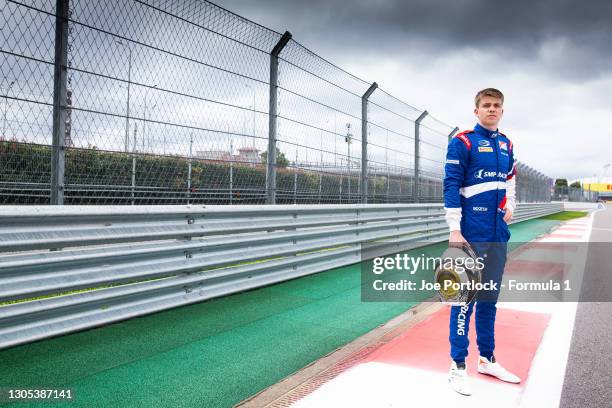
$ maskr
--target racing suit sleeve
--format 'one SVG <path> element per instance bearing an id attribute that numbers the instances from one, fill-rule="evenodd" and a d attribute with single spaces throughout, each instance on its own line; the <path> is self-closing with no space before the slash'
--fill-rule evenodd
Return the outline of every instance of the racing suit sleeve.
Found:
<path id="1" fill-rule="evenodd" d="M 513 212 L 513 214 L 516 206 L 516 163 L 514 158 L 513 149 L 512 143 L 510 141 L 509 146 L 509 171 L 507 172 L 506 187 L 506 203 L 505 208 Z"/>
<path id="2" fill-rule="evenodd" d="M 455 137 L 449 142 L 445 164 L 445 175 L 443 184 L 444 192 L 444 199 L 445 219 L 451 231 L 460 230 L 460 222 L 462 217 L 461 208 L 460 189 L 463 183 L 468 162 L 468 152 L 467 137 L 463 136 L 463 138 Z"/>

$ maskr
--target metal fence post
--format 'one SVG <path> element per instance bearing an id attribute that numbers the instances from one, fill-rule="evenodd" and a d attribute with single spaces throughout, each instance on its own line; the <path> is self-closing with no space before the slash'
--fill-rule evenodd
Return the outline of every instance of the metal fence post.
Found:
<path id="1" fill-rule="evenodd" d="M 448 138 L 448 143 L 450 144 L 453 138 L 458 131 L 460 127 L 456 127 L 449 133 Z M 440 185 L 441 190 L 439 196 L 437 193 L 436 195 L 436 199 L 442 199 L 443 201 L 443 184 Z"/>
<path id="2" fill-rule="evenodd" d="M 528 202 L 532 203 L 533 201 L 534 203 L 534 180 L 533 182 L 534 177 L 534 173 L 535 171 L 531 168 L 529 166 L 528 171 L 528 178 L 529 182 L 528 189 Z"/>
<path id="3" fill-rule="evenodd" d="M 525 166 L 520 162 L 516 164 L 516 176 L 517 198 L 517 202 L 527 202 L 527 195 L 526 191 L 527 179 L 527 174 Z"/>
<path id="4" fill-rule="evenodd" d="M 65 134 L 66 118 L 67 88 L 67 67 L 69 0 L 56 0 L 55 54 L 54 65 L 53 127 L 52 130 L 52 143 L 53 149 L 51 167 L 51 178 L 50 205 L 64 205 L 65 161 Z"/>
<path id="5" fill-rule="evenodd" d="M 297 205 L 297 179 L 298 175 L 297 172 L 297 165 L 298 157 L 297 148 L 296 150 L 295 159 L 293 168 L 294 170 L 294 180 L 293 187 L 294 191 L 293 198 L 293 203 Z"/>
<path id="6" fill-rule="evenodd" d="M 368 164 L 367 153 L 368 149 L 367 148 L 368 141 L 367 127 L 368 120 L 367 115 L 367 107 L 368 99 L 378 86 L 375 81 L 366 91 L 362 96 L 362 120 L 361 118 L 362 126 L 362 149 L 361 172 L 361 203 L 367 203 L 368 189 L 368 185 L 367 168 Z"/>
<path id="7" fill-rule="evenodd" d="M 537 202 L 537 182 L 538 172 L 534 169 L 532 169 L 531 186 L 531 202 Z"/>
<path id="8" fill-rule="evenodd" d="M 460 127 L 455 127 L 448 136 L 448 142 L 450 143 L 455 134 L 458 132 L 459 128 Z"/>
<path id="9" fill-rule="evenodd" d="M 188 167 L 187 188 L 187 203 L 189 206 L 191 197 L 192 179 L 192 168 L 193 146 L 193 136 L 190 132 L 190 141 L 189 152 Z"/>
<path id="10" fill-rule="evenodd" d="M 415 137 L 414 141 L 415 145 L 414 154 L 414 158 L 413 195 L 413 201 L 418 204 L 419 200 L 419 172 L 420 138 L 419 134 L 421 121 L 429 114 L 426 110 L 416 119 L 415 124 Z"/>
<path id="11" fill-rule="evenodd" d="M 135 203 L 135 195 L 136 175 L 136 158 L 133 152 L 132 155 L 132 160 L 131 181 L 131 205 L 133 206 Z"/>
<path id="12" fill-rule="evenodd" d="M 524 167 L 523 174 L 523 179 L 525 187 L 524 188 L 524 195 L 525 193 L 524 199 L 527 203 L 531 202 L 530 199 L 530 171 L 529 167 L 525 165 Z"/>
<path id="13" fill-rule="evenodd" d="M 276 204 L 276 142 L 277 120 L 277 105 L 278 83 L 278 57 L 280 53 L 292 37 L 291 33 L 286 31 L 270 53 L 270 87 L 269 110 L 269 130 L 268 141 L 267 164 L 266 178 L 267 204 Z"/>
<path id="14" fill-rule="evenodd" d="M 538 188 L 537 184 L 538 178 L 538 174 L 537 170 L 533 169 L 532 170 L 532 176 L 531 180 L 532 180 L 531 184 L 532 188 L 531 198 L 531 202 L 537 202 L 537 196 Z"/>

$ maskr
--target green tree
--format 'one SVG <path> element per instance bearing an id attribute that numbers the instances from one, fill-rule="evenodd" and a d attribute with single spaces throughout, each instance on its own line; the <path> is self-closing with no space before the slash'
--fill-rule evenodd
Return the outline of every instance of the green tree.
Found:
<path id="1" fill-rule="evenodd" d="M 284 168 L 288 166 L 289 165 L 289 161 L 284 154 L 284 153 L 277 149 L 276 156 L 276 163 L 278 168 Z M 260 154 L 260 156 L 263 164 L 267 164 L 267 151 L 265 151 Z"/>
<path id="2" fill-rule="evenodd" d="M 555 187 L 566 187 L 568 186 L 567 179 L 556 179 L 555 182 Z"/>
<path id="3" fill-rule="evenodd" d="M 573 182 L 570 186 L 570 187 L 575 188 L 581 188 L 581 183 L 578 181 Z"/>

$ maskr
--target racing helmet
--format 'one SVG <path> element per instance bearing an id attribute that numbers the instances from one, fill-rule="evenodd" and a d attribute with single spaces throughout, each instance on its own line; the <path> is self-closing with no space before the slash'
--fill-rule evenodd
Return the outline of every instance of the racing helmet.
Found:
<path id="1" fill-rule="evenodd" d="M 470 245 L 466 242 L 459 246 L 452 246 L 445 250 L 442 256 L 442 261 L 435 272 L 435 282 L 441 286 L 438 292 L 440 299 L 443 303 L 454 305 L 461 305 L 468 304 L 473 301 L 478 291 L 474 287 L 482 281 L 482 263 L 477 262 L 477 255 Z"/>

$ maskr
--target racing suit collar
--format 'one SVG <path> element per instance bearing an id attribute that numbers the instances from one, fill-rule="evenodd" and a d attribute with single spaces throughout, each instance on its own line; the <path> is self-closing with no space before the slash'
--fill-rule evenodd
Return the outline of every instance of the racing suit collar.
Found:
<path id="1" fill-rule="evenodd" d="M 497 137 L 499 134 L 498 128 L 494 131 L 489 130 L 485 128 L 478 123 L 477 123 L 474 129 L 475 132 L 480 134 L 489 138 L 493 138 Z"/>

